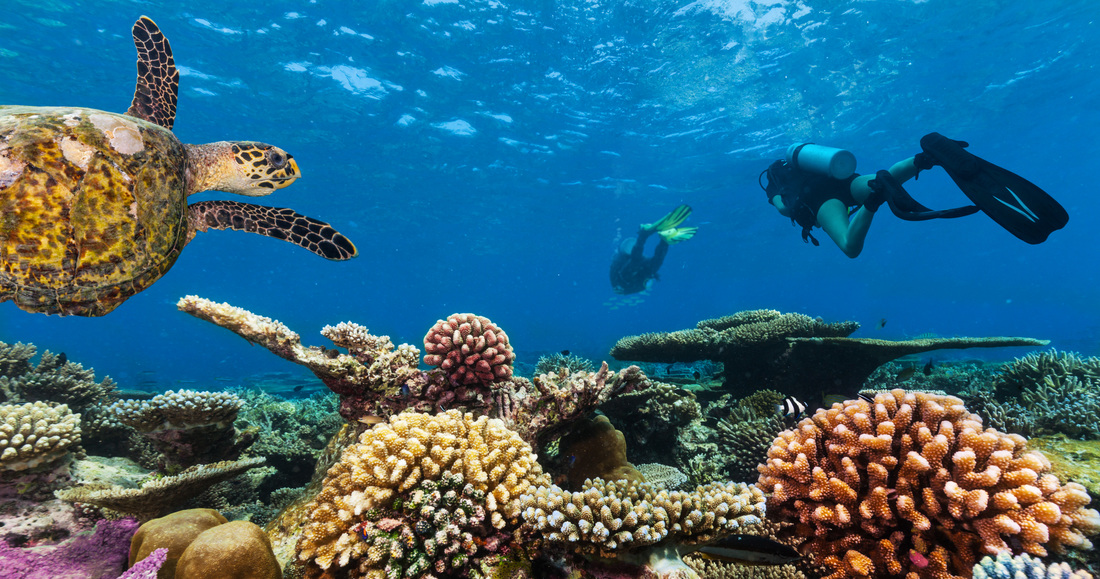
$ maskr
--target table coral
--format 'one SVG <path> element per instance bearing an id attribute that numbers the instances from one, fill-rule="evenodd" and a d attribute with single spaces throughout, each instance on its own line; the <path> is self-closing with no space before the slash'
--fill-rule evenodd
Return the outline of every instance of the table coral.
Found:
<path id="1" fill-rule="evenodd" d="M 979 556 L 1013 548 L 1041 556 L 1067 547 L 1092 548 L 1085 535 L 1100 532 L 1100 513 L 1084 508 L 1090 497 L 1078 483 L 1063 484 L 1048 472 L 1050 464 L 1040 453 L 1027 451 L 1024 437 L 982 428 L 980 418 L 967 412 L 959 398 L 896 390 L 875 395 L 873 405 L 863 400 L 848 401 L 817 412 L 777 438 L 768 451 L 767 463 L 760 467 L 759 487 L 770 494 L 768 515 L 797 522 L 795 532 L 812 537 L 803 547 L 832 569 L 832 578 L 906 575 L 912 578 L 967 577 Z"/>
<path id="2" fill-rule="evenodd" d="M 536 485 L 549 484 L 528 444 L 501 422 L 452 410 L 435 416 L 411 412 L 399 414 L 363 433 L 326 474 L 322 490 L 305 509 L 310 512 L 298 544 L 298 559 L 305 564 L 307 577 L 397 577 L 421 566 L 413 562 L 426 559 L 429 564 L 423 571 L 455 568 L 457 553 L 445 553 L 436 542 L 434 554 L 430 554 L 425 540 L 400 541 L 401 528 L 409 528 L 415 533 L 423 518 L 433 516 L 422 509 L 410 514 L 403 507 L 425 500 L 422 481 L 441 481 L 448 475 L 445 485 L 472 487 L 470 493 L 455 493 L 454 500 L 471 500 L 473 519 L 463 509 L 461 517 L 453 510 L 439 516 L 466 518 L 459 532 L 481 537 L 481 544 L 490 554 L 507 549 L 507 543 L 487 539 L 518 526 L 519 497 Z M 457 560 L 469 570 L 472 560 Z M 482 517 L 476 513 L 478 505 L 485 510 Z M 446 526 L 442 520 L 426 523 Z M 475 518 L 479 522 L 476 529 L 470 525 Z M 420 547 L 425 551 L 405 552 Z"/>
<path id="3" fill-rule="evenodd" d="M 486 317 L 468 314 L 453 314 L 445 320 L 438 320 L 424 337 L 425 365 L 441 367 L 453 384 L 480 384 L 485 385 L 510 378 L 512 374 L 512 364 L 515 357 L 505 332 Z"/>
<path id="4" fill-rule="evenodd" d="M 42 402 L 0 405 L 0 472 L 6 472 L 49 469 L 79 447 L 81 433 L 79 415 L 73 414 L 66 405 L 51 406 Z"/>
<path id="5" fill-rule="evenodd" d="M 848 338 L 860 325 L 854 322 L 825 323 L 819 319 L 796 313 L 785 314 L 772 310 L 753 310 L 714 320 L 703 320 L 693 329 L 625 337 L 617 341 L 610 354 L 617 359 L 650 362 L 689 362 L 706 359 L 723 363 L 726 385 L 751 390 L 765 387 L 806 398 L 818 395 L 817 384 L 829 384 L 831 388 L 858 389 L 874 369 L 884 363 L 902 356 L 940 349 L 1045 345 L 1050 342 L 1025 338 L 935 338 L 898 341 Z"/>
<path id="6" fill-rule="evenodd" d="M 237 431 L 233 425 L 242 404 L 241 399 L 234 394 L 223 392 L 202 392 L 182 389 L 157 395 L 148 400 L 123 400 L 115 403 L 107 409 L 118 421 L 133 428 L 152 441 L 155 448 L 162 453 L 159 466 L 162 470 L 181 469 L 198 464 L 236 459 L 254 440 L 254 434 Z"/>
<path id="7" fill-rule="evenodd" d="M 265 459 L 261 457 L 193 466 L 176 475 L 151 478 L 142 484 L 140 488 L 125 488 L 117 486 L 79 486 L 54 492 L 58 498 L 71 502 L 86 503 L 133 515 L 141 519 L 146 520 L 171 509 L 200 494 L 215 484 L 232 478 L 249 470 L 264 465 Z"/>

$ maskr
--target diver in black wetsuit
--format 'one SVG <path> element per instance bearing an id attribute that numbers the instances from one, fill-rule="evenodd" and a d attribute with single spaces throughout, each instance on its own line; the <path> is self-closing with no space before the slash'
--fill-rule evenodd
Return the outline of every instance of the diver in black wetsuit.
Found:
<path id="1" fill-rule="evenodd" d="M 875 212 L 884 203 L 888 203 L 893 213 L 900 219 L 914 221 L 967 216 L 981 210 L 1014 235 L 1027 243 L 1036 244 L 1046 240 L 1050 233 L 1066 225 L 1069 217 L 1062 206 L 1044 191 L 1022 177 L 966 152 L 967 143 L 948 139 L 937 133 L 930 133 L 921 139 L 922 152 L 875 174 L 861 176 L 854 173 L 855 159 L 848 151 L 809 144 L 795 145 L 788 149 L 787 159 L 774 162 L 766 171 L 769 183 L 764 188 L 771 204 L 783 215 L 802 226 L 803 240 L 819 244 L 810 233 L 813 226 L 821 227 L 847 256 L 854 258 L 859 255 Z M 941 166 L 975 205 L 934 211 L 913 200 L 900 184 L 935 166 Z"/>
<path id="2" fill-rule="evenodd" d="M 658 272 L 671 244 L 678 243 L 689 239 L 696 233 L 697 227 L 678 227 L 692 212 L 691 206 L 681 205 L 654 224 L 641 224 L 637 237 L 623 240 L 613 258 L 610 270 L 610 282 L 616 294 L 631 294 L 641 292 L 651 287 L 651 281 L 659 279 Z M 652 257 L 643 256 L 646 241 L 655 232 L 661 237 Z"/>

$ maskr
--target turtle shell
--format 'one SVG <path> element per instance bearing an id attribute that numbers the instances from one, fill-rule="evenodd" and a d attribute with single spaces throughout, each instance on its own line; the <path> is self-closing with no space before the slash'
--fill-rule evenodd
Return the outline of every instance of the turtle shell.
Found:
<path id="1" fill-rule="evenodd" d="M 0 301 L 13 300 L 22 309 L 34 312 L 96 316 L 105 314 L 153 283 L 172 267 L 187 239 L 186 179 L 187 151 L 170 130 L 134 117 L 84 108 L 0 106 Z"/>

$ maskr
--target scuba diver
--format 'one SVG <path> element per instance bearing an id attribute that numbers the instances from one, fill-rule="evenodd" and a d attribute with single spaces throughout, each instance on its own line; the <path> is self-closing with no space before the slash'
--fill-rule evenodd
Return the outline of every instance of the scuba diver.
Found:
<path id="1" fill-rule="evenodd" d="M 697 227 L 679 227 L 693 211 L 689 205 L 681 205 L 655 223 L 640 225 L 637 237 L 623 240 L 617 249 L 612 261 L 610 271 L 610 282 L 616 294 L 631 294 L 641 292 L 651 287 L 653 281 L 659 279 L 657 273 L 671 245 L 691 239 L 696 231 Z M 655 232 L 661 237 L 652 257 L 644 257 L 643 253 L 646 241 Z"/>
<path id="2" fill-rule="evenodd" d="M 1063 207 L 1043 190 L 1024 178 L 965 151 L 968 143 L 949 139 L 937 133 L 929 133 L 920 140 L 922 152 L 873 175 L 854 174 L 856 159 L 849 151 L 811 144 L 796 144 L 788 148 L 786 158 L 774 162 L 760 175 L 760 183 L 772 205 L 782 214 L 802 227 L 802 238 L 816 246 L 819 242 L 810 234 L 813 227 L 821 227 L 848 257 L 855 258 L 860 254 L 875 213 L 884 202 L 898 218 L 910 221 L 961 217 L 982 211 L 1013 235 L 1030 244 L 1037 244 L 1046 240 L 1049 234 L 1067 225 L 1068 215 Z M 902 187 L 902 183 L 935 166 L 941 166 L 973 204 L 947 210 L 932 210 L 915 201 Z M 768 182 L 765 187 L 762 180 L 766 173 Z"/>

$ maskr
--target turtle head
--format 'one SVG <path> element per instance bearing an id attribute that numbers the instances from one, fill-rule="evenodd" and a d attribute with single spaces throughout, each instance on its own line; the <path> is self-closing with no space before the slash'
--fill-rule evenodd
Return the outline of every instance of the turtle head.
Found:
<path id="1" fill-rule="evenodd" d="M 227 177 L 229 182 L 224 190 L 250 196 L 263 196 L 293 183 L 301 174 L 296 163 L 291 155 L 279 147 L 258 142 L 234 142 L 229 145 L 237 170 Z"/>
<path id="2" fill-rule="evenodd" d="M 188 193 L 210 190 L 219 190 L 249 196 L 265 196 L 292 183 L 301 176 L 299 168 L 291 155 L 279 147 L 259 142 L 244 141 L 214 143 L 203 145 L 188 145 L 190 183 Z"/>

